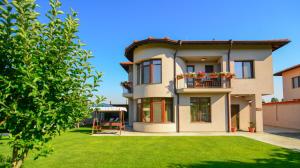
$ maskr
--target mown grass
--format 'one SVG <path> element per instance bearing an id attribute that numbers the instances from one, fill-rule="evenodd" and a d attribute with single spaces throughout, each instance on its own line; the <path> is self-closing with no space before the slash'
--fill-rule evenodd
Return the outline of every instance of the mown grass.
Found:
<path id="1" fill-rule="evenodd" d="M 185 167 L 190 168 L 190 167 L 213 168 L 213 167 L 222 168 L 228 167 L 235 168 L 239 167 L 246 168 L 263 168 L 268 167 L 277 168 L 290 167 L 300 167 L 300 153 L 253 140 L 243 137 L 227 137 L 223 136 L 213 137 L 144 137 L 107 136 L 105 137 L 89 136 L 90 130 L 87 128 L 82 128 L 69 131 L 60 136 L 55 138 L 51 143 L 55 151 L 47 157 L 41 158 L 37 160 L 33 160 L 33 154 L 25 161 L 24 168 L 55 168 L 70 167 L 74 168 L 85 167 L 91 168 L 106 167 L 112 168 L 117 167 L 140 168 L 147 167 Z M 7 144 L 7 139 L 4 139 L 0 145 L 0 155 L 6 155 L 10 154 L 10 150 Z"/>

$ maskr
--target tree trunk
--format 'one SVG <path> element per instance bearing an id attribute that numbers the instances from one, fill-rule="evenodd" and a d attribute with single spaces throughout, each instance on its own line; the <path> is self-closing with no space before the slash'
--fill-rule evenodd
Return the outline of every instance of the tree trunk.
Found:
<path id="1" fill-rule="evenodd" d="M 23 162 L 27 155 L 28 151 L 29 150 L 25 148 L 24 151 L 19 154 L 20 150 L 20 148 L 14 147 L 13 146 L 12 161 L 12 168 L 20 168 L 22 166 Z"/>

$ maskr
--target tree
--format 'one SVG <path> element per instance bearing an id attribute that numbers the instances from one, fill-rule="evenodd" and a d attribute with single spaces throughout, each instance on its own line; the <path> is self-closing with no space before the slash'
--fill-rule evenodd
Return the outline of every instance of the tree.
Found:
<path id="1" fill-rule="evenodd" d="M 50 0 L 51 9 L 47 12 L 46 16 L 50 21 L 47 23 L 41 23 L 38 19 L 39 14 L 36 11 L 37 5 L 34 0 L 0 0 L 0 100 L 0 121 L 4 128 L 10 132 L 12 138 L 9 144 L 12 148 L 12 167 L 20 167 L 30 150 L 40 151 L 36 157 L 46 155 L 49 151 L 45 144 L 57 135 L 69 128 L 73 127 L 75 123 L 87 116 L 91 112 L 89 108 L 92 103 L 91 101 L 101 81 L 102 73 L 98 72 L 91 65 L 90 60 L 92 56 L 91 52 L 83 49 L 83 45 L 77 35 L 79 22 L 74 11 L 65 15 L 60 9 L 61 3 L 57 0 Z M 96 96 L 97 103 L 104 99 L 100 96 Z"/>
<path id="2" fill-rule="evenodd" d="M 274 97 L 272 99 L 271 97 L 271 102 L 279 102 L 278 98 Z"/>

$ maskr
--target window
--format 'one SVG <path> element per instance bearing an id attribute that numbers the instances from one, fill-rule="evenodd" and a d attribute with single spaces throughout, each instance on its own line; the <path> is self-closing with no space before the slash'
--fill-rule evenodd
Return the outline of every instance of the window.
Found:
<path id="1" fill-rule="evenodd" d="M 194 86 L 194 79 L 190 78 L 187 78 L 187 87 L 188 87 L 191 88 L 189 87 L 193 88 Z M 190 72 L 195 72 L 195 66 L 193 65 L 187 65 L 187 70 L 188 74 Z"/>
<path id="2" fill-rule="evenodd" d="M 137 84 L 141 84 L 157 83 L 161 83 L 162 77 L 162 71 L 161 64 L 161 60 L 148 60 L 150 61 L 145 61 L 139 64 L 137 64 Z"/>
<path id="3" fill-rule="evenodd" d="M 150 83 L 150 75 L 151 77 L 150 71 L 151 73 L 150 68 L 150 61 L 146 61 L 141 64 L 142 66 L 142 82 L 143 84 L 147 84 Z"/>
<path id="4" fill-rule="evenodd" d="M 210 98 L 208 97 L 191 97 L 190 100 L 191 119 L 192 122 L 211 122 L 211 107 Z"/>
<path id="5" fill-rule="evenodd" d="M 152 83 L 161 83 L 161 71 L 162 73 L 161 68 L 161 60 L 154 60 L 152 61 L 153 67 L 153 78 Z"/>
<path id="6" fill-rule="evenodd" d="M 205 72 L 208 73 L 213 73 L 214 71 L 214 66 L 212 65 L 205 65 Z"/>
<path id="7" fill-rule="evenodd" d="M 235 72 L 236 78 L 245 79 L 247 79 L 254 78 L 253 63 L 253 61 L 235 61 Z"/>
<path id="8" fill-rule="evenodd" d="M 145 98 L 141 99 L 138 99 L 137 112 L 137 121 L 142 122 L 165 123 L 163 122 L 173 122 L 173 99 L 169 98 Z"/>
<path id="9" fill-rule="evenodd" d="M 292 80 L 292 87 L 295 88 L 300 88 L 300 76 L 296 76 L 298 77 L 293 77 Z"/>

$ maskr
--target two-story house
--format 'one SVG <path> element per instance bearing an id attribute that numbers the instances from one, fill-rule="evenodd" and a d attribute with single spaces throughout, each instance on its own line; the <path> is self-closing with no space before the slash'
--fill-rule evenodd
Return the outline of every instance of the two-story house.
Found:
<path id="1" fill-rule="evenodd" d="M 155 38 L 149 38 L 141 41 L 135 41 L 125 49 L 125 55 L 129 62 L 124 62 L 120 64 L 128 73 L 128 82 L 122 83 L 125 88 L 124 97 L 128 98 L 129 108 L 129 123 L 133 126 L 133 130 L 143 132 L 190 132 L 213 131 L 230 131 L 234 128 L 241 130 L 247 130 L 250 122 L 254 123 L 257 131 L 263 131 L 262 96 L 266 95 L 273 94 L 272 52 L 287 44 L 290 40 L 238 41 L 221 41 L 217 40 L 207 41 L 190 41 L 172 40 L 168 38 L 157 39 Z"/>

